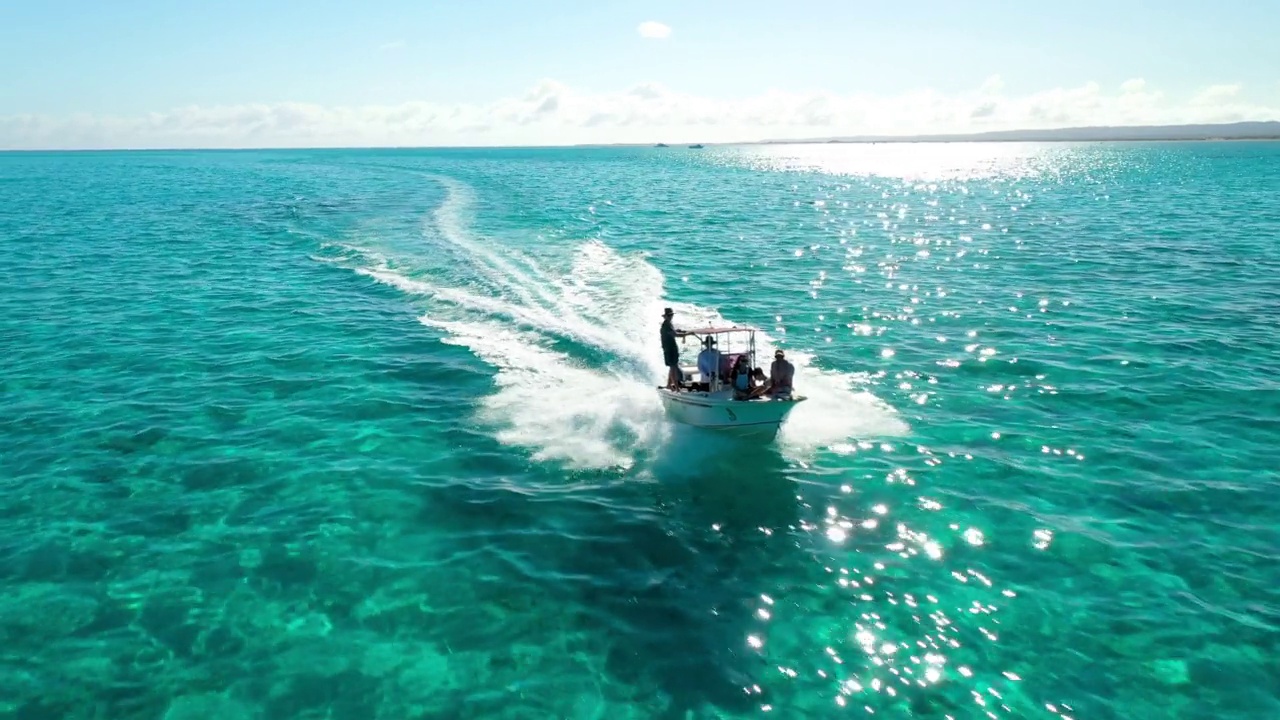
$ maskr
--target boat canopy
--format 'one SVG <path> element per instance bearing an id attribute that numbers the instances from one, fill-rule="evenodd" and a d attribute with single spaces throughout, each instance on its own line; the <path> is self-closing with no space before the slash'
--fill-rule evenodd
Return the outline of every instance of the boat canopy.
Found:
<path id="1" fill-rule="evenodd" d="M 707 391 L 714 393 L 725 387 L 733 367 L 741 356 L 745 356 L 751 368 L 756 366 L 756 336 L 757 328 L 749 326 L 712 326 L 682 330 L 686 337 L 691 336 L 699 339 L 699 344 L 704 345 L 713 337 L 719 336 L 723 338 L 719 343 L 719 366 L 716 372 L 711 372 L 711 377 L 703 381 L 708 383 Z M 700 370 L 695 368 L 690 371 L 706 375 Z"/>
<path id="2" fill-rule="evenodd" d="M 713 335 L 737 333 L 753 333 L 758 330 L 753 327 L 734 326 L 732 327 L 712 327 L 682 330 L 683 332 L 694 335 Z"/>

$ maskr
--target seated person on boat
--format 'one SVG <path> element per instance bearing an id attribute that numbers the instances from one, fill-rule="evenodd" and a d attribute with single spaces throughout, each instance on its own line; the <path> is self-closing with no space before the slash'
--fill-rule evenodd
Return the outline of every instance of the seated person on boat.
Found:
<path id="1" fill-rule="evenodd" d="M 734 398 L 740 400 L 750 399 L 753 395 L 752 391 L 756 389 L 755 381 L 746 354 L 737 355 L 737 359 L 730 373 L 730 382 L 734 392 Z"/>
<path id="2" fill-rule="evenodd" d="M 714 377 L 719 374 L 721 359 L 721 354 L 716 345 L 715 337 L 707 336 L 703 342 L 704 348 L 699 354 L 697 360 L 697 368 L 700 374 L 701 383 L 698 389 L 705 391 L 709 389 Z"/>
<path id="3" fill-rule="evenodd" d="M 772 397 L 790 398 L 793 390 L 794 366 L 786 360 L 783 350 L 777 349 L 774 355 L 775 359 L 771 366 L 768 384 L 768 392 Z"/>
<path id="4" fill-rule="evenodd" d="M 779 350 L 775 352 L 775 360 L 771 367 L 771 374 L 767 378 L 762 369 L 758 367 L 750 370 L 751 377 L 754 382 L 748 384 L 750 388 L 747 392 L 746 397 L 738 399 L 752 399 L 767 395 L 772 398 L 783 399 L 790 399 L 793 391 L 792 382 L 794 375 L 794 366 L 785 359 L 783 351 Z"/>

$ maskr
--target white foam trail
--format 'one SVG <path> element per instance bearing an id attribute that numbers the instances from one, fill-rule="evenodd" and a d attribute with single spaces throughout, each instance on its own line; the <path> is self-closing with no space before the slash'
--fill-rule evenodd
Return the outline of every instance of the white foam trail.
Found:
<path id="1" fill-rule="evenodd" d="M 820 449 L 856 438 L 904 435 L 910 428 L 890 406 L 867 391 L 857 389 L 857 375 L 820 369 L 814 365 L 814 355 L 784 346 L 787 359 L 795 366 L 795 393 L 809 398 L 791 411 L 778 436 L 778 441 L 791 457 L 805 457 Z M 673 307 L 686 326 L 724 326 L 735 324 L 714 311 L 692 305 L 672 303 Z M 767 370 L 778 344 L 767 332 L 757 330 L 756 334 L 757 362 Z"/>
<path id="2" fill-rule="evenodd" d="M 356 268 L 356 272 L 411 294 L 432 295 L 436 292 L 435 288 L 427 283 L 409 278 L 384 267 L 382 268 Z"/>
<path id="3" fill-rule="evenodd" d="M 484 266 L 489 280 L 511 291 L 522 301 L 528 304 L 536 304 L 535 296 L 544 302 L 554 305 L 556 298 L 542 289 L 546 282 L 546 277 L 532 277 L 505 259 L 493 248 L 484 246 L 470 229 L 470 224 L 467 219 L 474 203 L 474 196 L 471 188 L 451 178 L 440 176 L 434 178 L 446 189 L 446 197 L 433 213 L 434 227 L 445 240 L 470 253 L 472 257 Z M 533 267 L 536 263 L 508 248 L 506 254 L 520 258 L 526 266 Z"/>
<path id="4" fill-rule="evenodd" d="M 497 436 L 500 441 L 529 448 L 538 460 L 556 460 L 577 468 L 631 467 L 634 462 L 634 447 L 654 444 L 664 432 L 660 403 L 650 387 L 620 373 L 576 365 L 568 356 L 538 346 L 546 339 L 535 333 L 511 330 L 491 322 L 466 323 L 437 320 L 424 316 L 421 322 L 448 332 L 445 342 L 464 346 L 495 368 L 499 391 L 483 400 L 483 420 L 498 426 Z"/>
<path id="5" fill-rule="evenodd" d="M 445 342 L 465 347 L 493 368 L 498 391 L 483 401 L 482 421 L 493 425 L 500 441 L 530 449 L 536 458 L 583 468 L 631 467 L 639 454 L 660 444 L 673 427 L 666 420 L 654 388 L 665 380 L 657 331 L 664 303 L 677 309 L 680 326 L 734 324 L 710 309 L 664 300 L 663 275 L 642 256 L 624 255 L 598 240 L 581 244 L 563 273 L 502 248 L 494 248 L 469 229 L 471 190 L 455 180 L 443 180 L 448 196 L 434 214 L 437 235 L 464 253 L 487 285 L 507 292 L 484 294 L 445 284 L 441 278 L 421 279 L 392 266 L 379 253 L 352 248 L 364 263 L 355 271 L 430 302 L 429 309 L 420 321 L 445 333 Z M 796 367 L 796 391 L 811 398 L 794 409 L 778 438 L 782 450 L 793 457 L 805 456 L 825 447 L 871 436 L 899 435 L 908 429 L 893 411 L 868 392 L 857 390 L 854 376 L 816 368 L 810 355 L 787 347 L 788 357 Z M 757 332 L 758 361 L 767 366 L 776 343 L 767 333 Z M 519 268 L 506 258 L 515 257 L 524 268 Z"/>

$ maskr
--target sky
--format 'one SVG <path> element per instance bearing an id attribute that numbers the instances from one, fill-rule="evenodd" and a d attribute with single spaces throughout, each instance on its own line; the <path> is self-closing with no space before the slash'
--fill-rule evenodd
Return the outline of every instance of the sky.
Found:
<path id="1" fill-rule="evenodd" d="M 422 145 L 545 145 L 623 142 L 725 142 L 867 134 L 904 134 L 1114 124 L 1152 124 L 1280 119 L 1280 43 L 1275 37 L 1276 0 L 1075 0 L 1066 3 L 1041 0 L 787 0 L 620 1 L 616 0 L 367 0 L 363 3 L 295 0 L 226 0 L 216 3 L 183 3 L 170 0 L 0 0 L 0 148 L 387 146 Z"/>

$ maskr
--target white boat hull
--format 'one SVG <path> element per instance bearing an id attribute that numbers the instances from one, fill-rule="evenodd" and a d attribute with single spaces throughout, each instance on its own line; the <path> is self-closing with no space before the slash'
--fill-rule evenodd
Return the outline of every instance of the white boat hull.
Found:
<path id="1" fill-rule="evenodd" d="M 747 401 L 734 400 L 730 390 L 715 392 L 685 391 L 675 392 L 662 388 L 658 392 L 666 412 L 675 421 L 697 427 L 719 429 L 736 429 L 776 433 L 792 409 L 806 398 L 799 396 L 787 399 L 760 398 Z"/>

